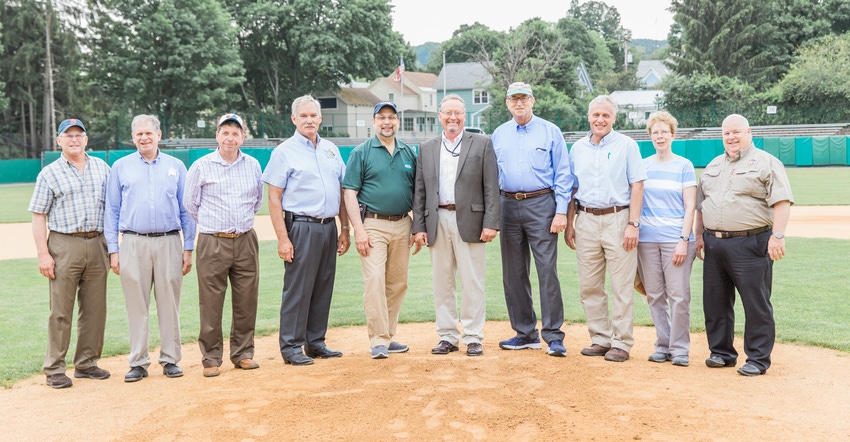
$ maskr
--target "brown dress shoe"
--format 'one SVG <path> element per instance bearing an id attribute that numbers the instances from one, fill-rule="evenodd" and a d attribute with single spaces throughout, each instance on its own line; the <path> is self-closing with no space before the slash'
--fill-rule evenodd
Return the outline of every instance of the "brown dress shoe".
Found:
<path id="1" fill-rule="evenodd" d="M 235 367 L 240 369 L 247 370 L 255 369 L 259 368 L 259 364 L 251 359 L 250 358 L 246 358 L 239 361 L 235 364 Z"/>
<path id="2" fill-rule="evenodd" d="M 605 356 L 607 352 L 612 349 L 609 347 L 605 347 L 598 344 L 593 344 L 589 347 L 584 348 L 581 350 L 581 354 L 587 356 Z"/>
<path id="3" fill-rule="evenodd" d="M 75 369 L 74 378 L 87 378 L 101 380 L 109 378 L 111 374 L 109 371 L 102 369 L 96 366 L 93 366 L 86 369 Z"/>
<path id="4" fill-rule="evenodd" d="M 47 375 L 46 381 L 47 385 L 55 389 L 60 389 L 70 387 L 73 385 L 72 381 L 64 372 L 59 374 Z"/>
<path id="5" fill-rule="evenodd" d="M 483 354 L 483 348 L 481 343 L 474 342 L 469 344 L 468 344 L 467 348 L 467 352 L 466 352 L 468 356 L 479 356 Z"/>
<path id="6" fill-rule="evenodd" d="M 615 362 L 623 362 L 629 359 L 629 354 L 627 351 L 617 348 L 612 348 L 605 354 L 604 358 L 605 360 Z"/>
<path id="7" fill-rule="evenodd" d="M 459 351 L 458 347 L 445 340 L 441 340 L 436 347 L 432 348 L 431 353 L 434 354 L 448 354 L 451 352 Z"/>
<path id="8" fill-rule="evenodd" d="M 214 367 L 205 367 L 203 371 L 203 376 L 206 377 L 214 377 L 219 376 L 220 372 L 218 367 L 216 366 L 212 366 Z"/>

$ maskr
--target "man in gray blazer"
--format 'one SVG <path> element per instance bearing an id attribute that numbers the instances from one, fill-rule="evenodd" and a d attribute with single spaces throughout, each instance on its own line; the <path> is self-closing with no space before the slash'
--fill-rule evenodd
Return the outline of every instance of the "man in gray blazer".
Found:
<path id="1" fill-rule="evenodd" d="M 458 350 L 457 343 L 462 340 L 467 346 L 467 356 L 478 356 L 482 354 L 483 329 L 486 315 L 484 287 L 485 267 L 485 245 L 496 237 L 500 220 L 500 202 L 497 164 L 492 144 L 488 137 L 463 131 L 466 113 L 463 98 L 451 93 L 441 101 L 439 116 L 443 130 L 442 135 L 428 140 L 420 146 L 417 163 L 413 209 L 413 231 L 415 242 L 430 247 L 437 333 L 440 337 L 440 343 L 432 349 L 432 354 L 447 354 Z M 457 309 L 456 275 L 459 275 L 463 292 L 460 320 Z M 463 328 L 463 334 L 458 329 L 459 319 Z"/>

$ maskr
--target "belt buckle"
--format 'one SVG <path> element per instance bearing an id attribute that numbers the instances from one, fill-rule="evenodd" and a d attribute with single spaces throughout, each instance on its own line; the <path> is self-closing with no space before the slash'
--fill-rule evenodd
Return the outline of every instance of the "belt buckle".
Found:
<path id="1" fill-rule="evenodd" d="M 724 238 L 723 233 L 719 231 L 716 231 L 715 233 L 715 237 L 719 239 L 720 239 Z"/>
<path id="2" fill-rule="evenodd" d="M 518 202 L 527 198 L 527 194 L 525 193 L 521 193 L 517 192 L 516 194 L 515 192 L 515 198 Z"/>

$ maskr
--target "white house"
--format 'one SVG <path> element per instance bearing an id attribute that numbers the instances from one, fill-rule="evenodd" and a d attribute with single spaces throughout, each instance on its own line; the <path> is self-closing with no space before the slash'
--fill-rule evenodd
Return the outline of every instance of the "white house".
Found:
<path id="1" fill-rule="evenodd" d="M 664 94 L 663 90 L 640 90 L 638 91 L 616 91 L 610 94 L 611 98 L 618 104 L 619 108 L 620 118 L 624 117 L 636 125 L 644 124 L 646 120 L 652 113 L 660 109 Z"/>

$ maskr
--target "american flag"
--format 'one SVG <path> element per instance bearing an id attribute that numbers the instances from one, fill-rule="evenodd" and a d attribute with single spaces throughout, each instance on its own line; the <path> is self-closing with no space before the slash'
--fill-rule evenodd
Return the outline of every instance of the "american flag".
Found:
<path id="1" fill-rule="evenodd" d="M 398 66 L 396 70 L 395 69 L 395 74 L 394 81 L 401 81 L 403 73 L 405 72 L 405 68 L 403 60 L 403 58 L 400 58 L 400 61 Z"/>

